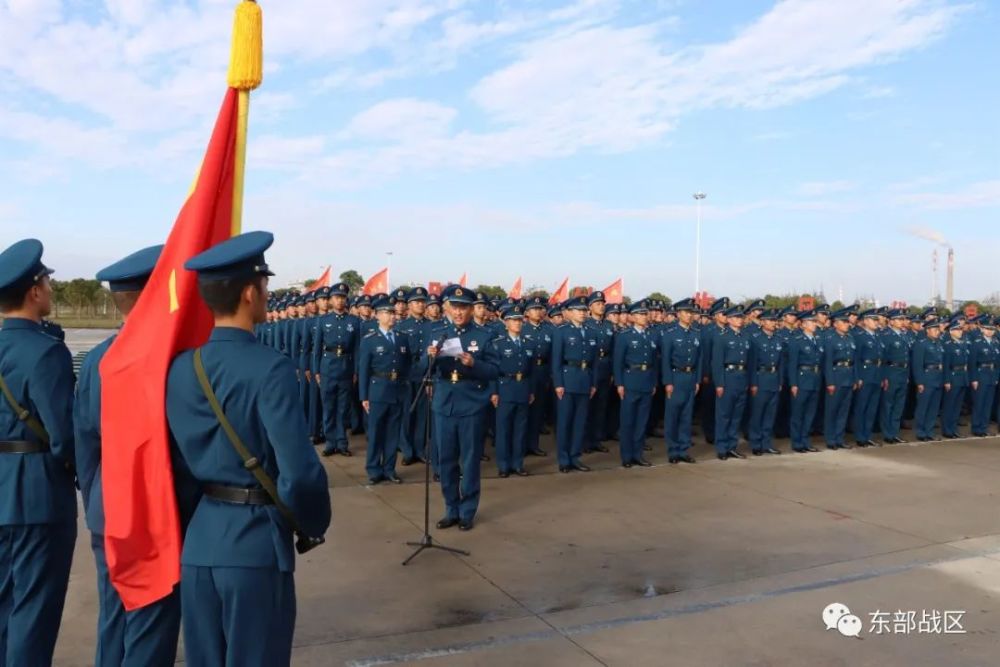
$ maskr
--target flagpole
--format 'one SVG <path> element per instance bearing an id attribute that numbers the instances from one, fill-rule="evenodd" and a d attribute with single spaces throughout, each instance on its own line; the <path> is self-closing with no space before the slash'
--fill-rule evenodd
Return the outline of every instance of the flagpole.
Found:
<path id="1" fill-rule="evenodd" d="M 235 11 L 230 64 L 227 79 L 228 85 L 238 91 L 238 104 L 236 138 L 234 161 L 234 177 L 231 231 L 234 236 L 241 232 L 244 195 L 245 171 L 250 92 L 258 87 L 262 81 L 262 12 L 255 0 L 241 0 Z"/>

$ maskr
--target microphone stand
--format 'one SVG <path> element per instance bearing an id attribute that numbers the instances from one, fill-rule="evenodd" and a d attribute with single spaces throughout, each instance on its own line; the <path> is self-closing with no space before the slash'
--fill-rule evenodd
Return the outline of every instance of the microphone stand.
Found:
<path id="1" fill-rule="evenodd" d="M 466 556 L 471 554 L 467 551 L 435 543 L 430 533 L 430 522 L 429 505 L 431 477 L 431 459 L 430 455 L 431 423 L 432 412 L 431 407 L 431 397 L 427 395 L 429 389 L 433 387 L 432 376 L 437 360 L 437 354 L 428 359 L 428 367 L 421 381 L 420 388 L 413 400 L 407 414 L 412 414 L 417 410 L 421 398 L 425 398 L 424 453 L 425 464 L 424 497 L 424 528 L 422 538 L 417 542 L 406 542 L 407 546 L 416 547 L 416 549 L 401 565 L 406 566 L 425 550 L 435 549 Z M 446 335 L 435 346 L 440 348 Z"/>

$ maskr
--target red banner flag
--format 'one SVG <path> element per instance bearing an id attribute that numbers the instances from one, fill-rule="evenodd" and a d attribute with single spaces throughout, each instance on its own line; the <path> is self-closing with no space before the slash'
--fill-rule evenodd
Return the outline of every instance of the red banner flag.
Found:
<path id="1" fill-rule="evenodd" d="M 387 293 L 389 288 L 388 285 L 388 268 L 385 268 L 372 276 L 365 284 L 362 291 L 363 295 L 372 295 L 380 293 Z"/>
<path id="2" fill-rule="evenodd" d="M 467 273 L 463 273 L 461 277 L 458 282 L 458 285 L 462 287 L 467 287 Z"/>
<path id="3" fill-rule="evenodd" d="M 522 278 L 518 277 L 511 288 L 508 294 L 509 297 L 515 299 L 520 299 L 522 294 Z"/>
<path id="4" fill-rule="evenodd" d="M 227 90 L 199 175 L 175 222 L 159 260 L 139 300 L 101 364 L 102 487 L 104 500 L 106 557 L 111 580 L 127 611 L 142 607 L 168 595 L 180 578 L 181 533 L 175 496 L 165 408 L 166 378 L 170 363 L 179 352 L 206 343 L 213 326 L 213 317 L 198 295 L 196 274 L 183 269 L 184 261 L 229 237 L 232 233 L 238 90 Z"/>
<path id="5" fill-rule="evenodd" d="M 623 279 L 620 278 L 604 289 L 605 300 L 607 304 L 619 304 L 623 303 Z"/>
<path id="6" fill-rule="evenodd" d="M 331 266 L 328 266 L 324 272 L 313 283 L 301 293 L 307 294 L 316 290 L 322 287 L 329 287 L 331 283 Z"/>
<path id="7" fill-rule="evenodd" d="M 549 299 L 549 305 L 556 305 L 568 299 L 569 295 L 569 277 L 566 277 L 561 284 Z"/>

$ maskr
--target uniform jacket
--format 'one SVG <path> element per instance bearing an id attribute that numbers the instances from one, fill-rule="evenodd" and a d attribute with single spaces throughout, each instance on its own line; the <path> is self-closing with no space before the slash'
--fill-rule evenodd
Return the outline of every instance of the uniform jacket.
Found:
<path id="1" fill-rule="evenodd" d="M 320 374 L 323 382 L 330 381 L 339 382 L 350 381 L 355 373 L 358 361 L 358 352 L 361 338 L 360 329 L 360 320 L 355 316 L 346 313 L 340 314 L 330 312 L 318 318 L 312 348 L 313 360 L 312 365 Z"/>
<path id="2" fill-rule="evenodd" d="M 702 363 L 703 358 L 701 337 L 699 332 L 692 327 L 686 329 L 679 325 L 662 328 L 658 339 L 661 370 L 660 378 L 663 385 L 682 385 L 692 389 L 695 384 L 700 383 L 703 374 Z M 682 372 L 686 368 L 693 368 L 690 372 Z"/>
<path id="3" fill-rule="evenodd" d="M 950 338 L 943 343 L 944 353 L 944 383 L 952 385 L 952 389 L 969 385 L 969 360 L 970 354 L 969 343 L 964 340 L 955 340 Z"/>
<path id="4" fill-rule="evenodd" d="M 474 359 L 474 365 L 468 368 L 455 358 L 438 358 L 433 366 L 434 389 L 432 406 L 433 412 L 446 416 L 464 417 L 477 414 L 488 405 L 490 396 L 490 383 L 498 377 L 498 361 L 490 333 L 484 328 L 469 326 L 458 329 L 451 321 L 441 320 L 428 328 L 428 346 L 444 339 L 459 337 L 464 351 L 470 353 Z"/>
<path id="5" fill-rule="evenodd" d="M 751 345 L 749 357 L 750 385 L 758 387 L 758 391 L 771 392 L 779 391 L 784 383 L 785 343 L 776 333 L 769 336 L 762 331 L 751 337 Z"/>
<path id="6" fill-rule="evenodd" d="M 788 381 L 790 387 L 798 387 L 804 390 L 817 390 L 821 388 L 824 347 L 818 335 L 811 338 L 800 332 L 790 338 L 788 350 Z"/>
<path id="7" fill-rule="evenodd" d="M 393 331 L 393 343 L 380 328 L 370 333 L 361 341 L 358 366 L 358 383 L 360 400 L 385 403 L 404 403 L 407 398 L 412 350 L 407 335 Z"/>
<path id="8" fill-rule="evenodd" d="M 977 340 L 970 344 L 969 369 L 971 381 L 977 381 L 981 384 L 996 384 L 1000 378 L 1000 345 L 995 337 L 988 339 L 984 336 L 980 336 Z"/>
<path id="9" fill-rule="evenodd" d="M 746 389 L 748 385 L 748 368 L 750 345 L 750 336 L 741 332 L 737 333 L 733 329 L 728 329 L 716 335 L 713 340 L 712 361 L 712 380 L 716 387 L 722 387 L 730 389 Z M 742 371 L 734 367 L 743 366 Z"/>
<path id="10" fill-rule="evenodd" d="M 857 346 L 853 337 L 849 333 L 842 335 L 835 332 L 827 336 L 824 346 L 824 377 L 826 386 L 851 387 L 857 382 L 857 368 L 855 364 Z"/>
<path id="11" fill-rule="evenodd" d="M 616 383 L 631 392 L 652 392 L 656 385 L 659 371 L 656 365 L 656 339 L 648 330 L 640 331 L 632 326 L 616 336 L 613 357 L 613 373 Z"/>
<path id="12" fill-rule="evenodd" d="M 596 353 L 596 375 L 598 384 L 602 383 L 607 384 L 612 376 L 612 354 L 614 342 L 614 326 L 606 320 L 597 320 L 593 318 L 586 318 L 584 324 L 595 341 Z"/>
<path id="13" fill-rule="evenodd" d="M 915 384 L 933 388 L 942 386 L 944 379 L 943 365 L 944 361 L 944 349 L 940 339 L 933 341 L 929 338 L 925 337 L 915 343 L 912 350 L 913 377 Z"/>
<path id="14" fill-rule="evenodd" d="M 866 384 L 880 384 L 884 376 L 885 370 L 882 363 L 883 351 L 883 342 L 877 332 L 870 332 L 859 328 L 854 334 L 854 339 L 856 347 L 855 366 L 857 379 Z"/>
<path id="15" fill-rule="evenodd" d="M 493 342 L 497 359 L 498 371 L 498 378 L 491 383 L 490 394 L 499 396 L 501 403 L 510 403 L 527 404 L 534 391 L 534 374 L 538 368 L 533 362 L 532 351 L 521 335 L 517 343 L 506 332 L 503 336 L 495 338 Z"/>
<path id="16" fill-rule="evenodd" d="M 553 337 L 552 356 L 552 367 L 553 387 L 564 388 L 567 393 L 589 394 L 592 388 L 596 387 L 598 381 L 596 368 L 597 350 L 596 340 L 585 326 L 577 327 L 567 323 L 557 328 Z"/>

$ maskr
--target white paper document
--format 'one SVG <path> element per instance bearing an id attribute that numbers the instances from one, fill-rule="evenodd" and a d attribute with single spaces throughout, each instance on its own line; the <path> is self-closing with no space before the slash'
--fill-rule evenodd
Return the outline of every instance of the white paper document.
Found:
<path id="1" fill-rule="evenodd" d="M 442 344 L 438 353 L 439 356 L 444 357 L 457 357 L 463 353 L 461 341 L 459 337 L 453 337 L 445 340 Z"/>

